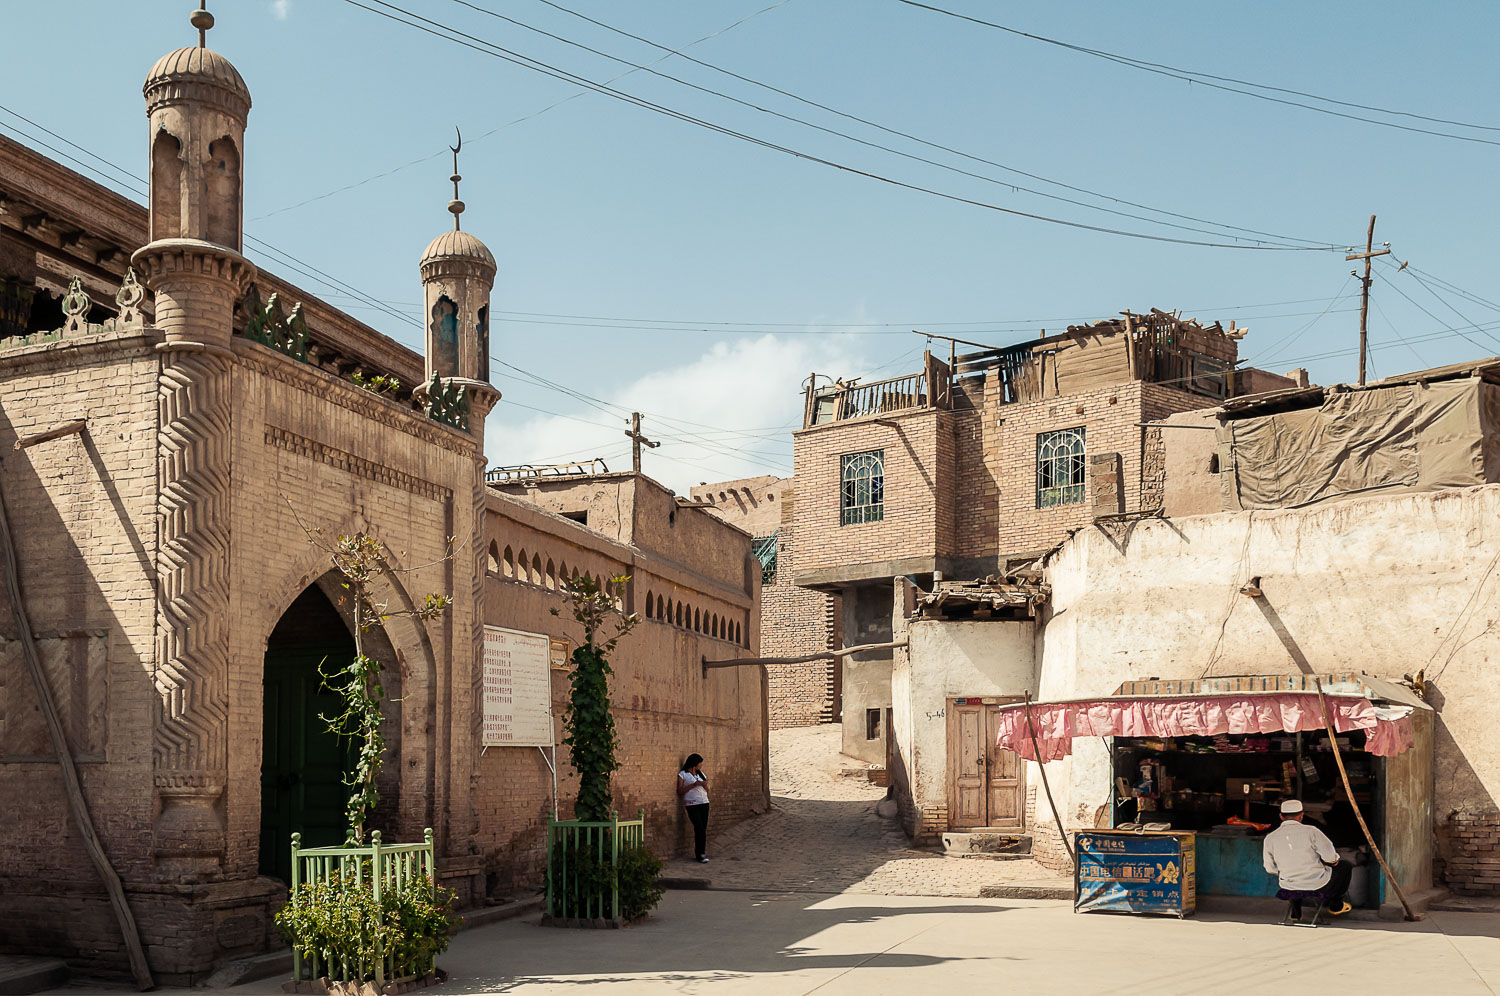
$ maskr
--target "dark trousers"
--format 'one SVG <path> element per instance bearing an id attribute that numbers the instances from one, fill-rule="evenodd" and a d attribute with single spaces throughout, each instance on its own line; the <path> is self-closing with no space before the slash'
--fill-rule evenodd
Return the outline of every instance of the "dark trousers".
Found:
<path id="1" fill-rule="evenodd" d="M 1336 865 L 1332 866 L 1330 881 L 1318 891 L 1324 898 L 1324 907 L 1330 909 L 1337 909 L 1347 893 L 1353 873 L 1353 866 L 1348 860 L 1342 860 Z M 1299 920 L 1302 913 L 1302 899 L 1292 900 L 1291 915 Z M 1314 899 L 1317 893 L 1312 893 Z"/>
<path id="2" fill-rule="evenodd" d="M 701 858 L 705 855 L 706 843 L 706 836 L 709 812 L 709 803 L 698 804 L 685 806 L 685 810 L 693 826 L 695 847 L 695 857 Z"/>

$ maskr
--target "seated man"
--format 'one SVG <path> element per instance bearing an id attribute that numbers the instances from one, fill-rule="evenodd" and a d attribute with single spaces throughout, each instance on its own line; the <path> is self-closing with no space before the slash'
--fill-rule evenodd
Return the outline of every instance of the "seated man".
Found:
<path id="1" fill-rule="evenodd" d="M 1281 889 L 1289 893 L 1321 894 L 1331 916 L 1343 916 L 1353 908 L 1344 900 L 1352 874 L 1351 866 L 1340 861 L 1332 843 L 1322 831 L 1304 823 L 1304 807 L 1300 800 L 1286 800 L 1280 806 L 1282 824 L 1263 840 L 1263 861 L 1266 872 L 1278 876 Z M 1301 910 L 1300 898 L 1293 897 L 1293 917 L 1300 920 Z"/>

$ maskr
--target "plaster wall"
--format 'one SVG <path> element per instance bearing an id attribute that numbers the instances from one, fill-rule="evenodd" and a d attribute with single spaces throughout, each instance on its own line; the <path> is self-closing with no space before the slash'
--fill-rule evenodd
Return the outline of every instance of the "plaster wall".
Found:
<path id="1" fill-rule="evenodd" d="M 1324 507 L 1216 514 L 1085 530 L 1063 546 L 1047 565 L 1053 600 L 1040 644 L 1039 697 L 1047 699 L 1109 694 L 1126 678 L 1353 671 L 1396 679 L 1425 669 L 1429 701 L 1437 711 L 1433 806 L 1442 876 L 1466 888 L 1500 891 L 1500 860 L 1493 853 L 1500 782 L 1500 730 L 1492 721 L 1495 698 L 1491 660 L 1500 652 L 1500 637 L 1490 625 L 1500 593 L 1492 567 L 1500 552 L 1500 486 L 1483 486 L 1430 493 L 1348 500 Z M 1047 766 L 1067 826 L 1091 825 L 1095 809 L 1109 798 L 1109 771 L 1103 745 L 1080 740 L 1072 758 Z M 1250 577 L 1258 577 L 1265 597 L 1253 599 L 1237 591 Z"/>
<path id="2" fill-rule="evenodd" d="M 921 807 L 947 805 L 948 700 L 956 697 L 1021 695 L 1035 689 L 1033 622 L 1029 621 L 961 621 L 913 620 L 908 629 L 910 663 L 903 681 L 910 704 L 902 710 L 909 718 L 910 730 L 898 729 L 898 741 L 906 759 L 914 804 Z"/>

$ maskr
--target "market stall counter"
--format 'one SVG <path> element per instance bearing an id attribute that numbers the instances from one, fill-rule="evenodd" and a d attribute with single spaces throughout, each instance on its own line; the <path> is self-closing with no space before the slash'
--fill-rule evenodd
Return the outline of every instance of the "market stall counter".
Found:
<path id="1" fill-rule="evenodd" d="M 1128 681 L 1109 697 L 1023 704 L 1003 709 L 996 743 L 1028 760 L 1053 760 L 1070 754 L 1074 737 L 1104 738 L 1110 750 L 1113 801 L 1101 829 L 1078 831 L 1075 908 L 1190 914 L 1198 894 L 1274 897 L 1279 883 L 1263 869 L 1263 837 L 1278 824 L 1281 800 L 1303 800 L 1309 822 L 1321 827 L 1354 867 L 1349 900 L 1356 905 L 1378 906 L 1387 901 L 1386 882 L 1373 860 L 1338 770 L 1316 692 L 1321 681 L 1354 800 L 1402 888 L 1426 889 L 1432 881 L 1432 710 L 1409 688 L 1361 674 L 1267 675 L 1175 681 Z M 1160 880 L 1161 874 L 1189 876 L 1177 889 Z"/>

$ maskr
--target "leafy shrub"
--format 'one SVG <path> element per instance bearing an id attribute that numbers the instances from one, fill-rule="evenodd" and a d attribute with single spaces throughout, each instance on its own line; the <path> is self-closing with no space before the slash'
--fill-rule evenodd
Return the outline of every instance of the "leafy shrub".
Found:
<path id="1" fill-rule="evenodd" d="M 328 977 L 348 981 L 383 979 L 385 958 L 391 958 L 396 968 L 419 972 L 437 955 L 445 951 L 460 920 L 451 912 L 453 893 L 422 878 L 402 888 L 387 887 L 377 904 L 370 879 L 357 883 L 333 875 L 329 880 L 301 886 L 274 919 L 284 939 L 305 959 L 320 959 Z"/>
<path id="2" fill-rule="evenodd" d="M 647 913 L 658 905 L 666 889 L 657 882 L 664 864 L 644 847 L 638 845 L 621 853 L 616 871 L 619 891 L 620 913 L 624 919 L 631 920 Z"/>
<path id="3" fill-rule="evenodd" d="M 610 867 L 606 838 L 604 860 L 598 860 L 592 846 L 556 842 L 553 847 L 553 895 L 551 915 L 561 918 L 584 919 L 612 914 L 612 894 L 617 888 L 619 895 L 619 914 L 622 919 L 630 920 L 647 913 L 658 904 L 665 890 L 656 881 L 664 865 L 641 845 L 622 849 L 616 867 Z"/>

